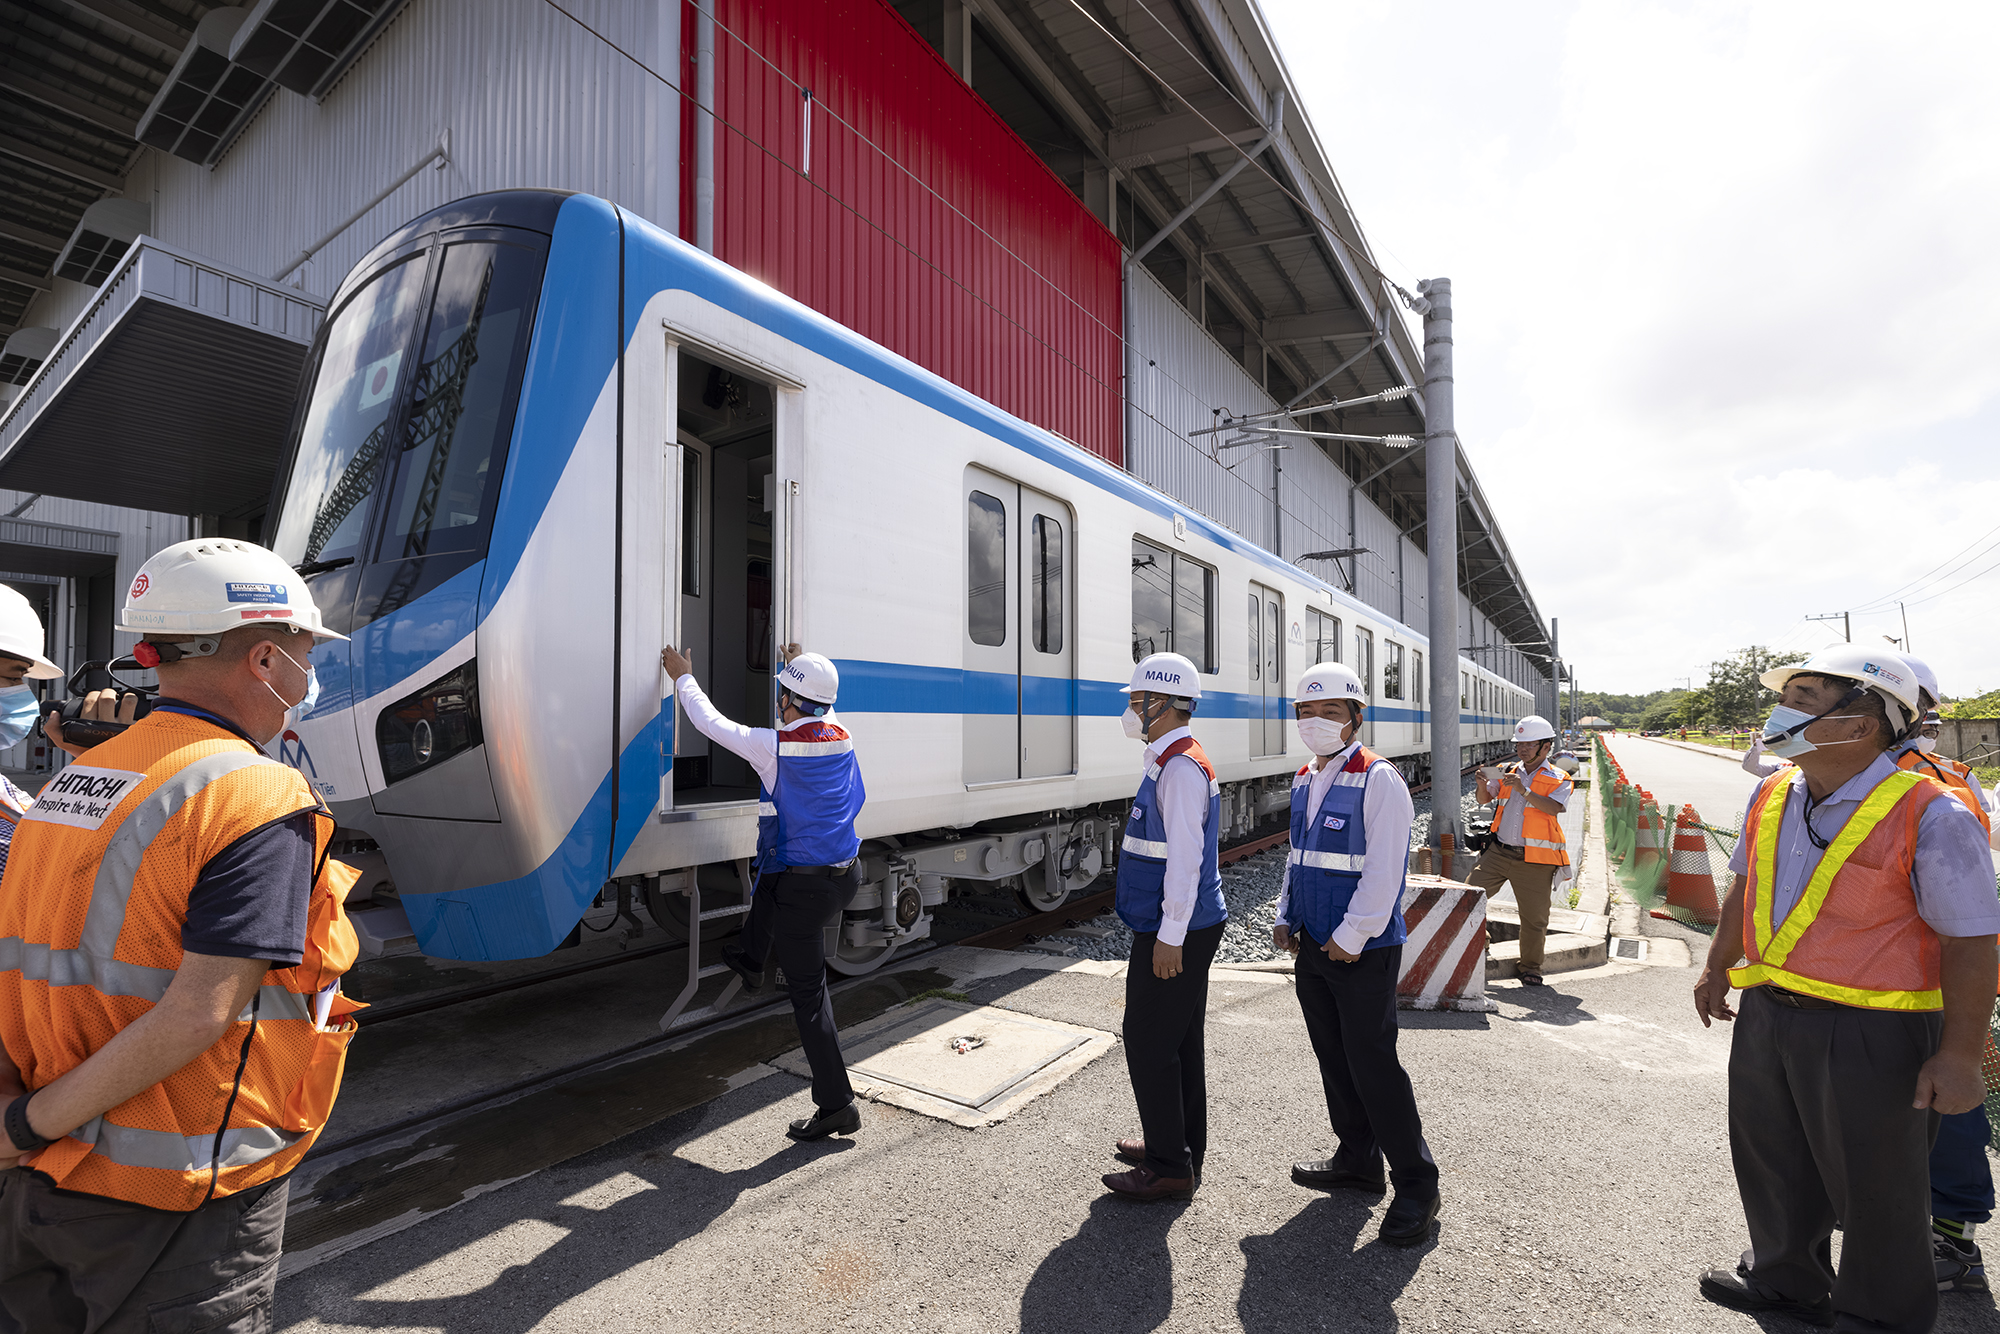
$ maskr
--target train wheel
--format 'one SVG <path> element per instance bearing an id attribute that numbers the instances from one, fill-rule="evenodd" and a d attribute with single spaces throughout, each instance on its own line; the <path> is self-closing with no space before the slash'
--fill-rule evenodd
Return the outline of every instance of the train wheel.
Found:
<path id="1" fill-rule="evenodd" d="M 1018 892 L 1019 901 L 1031 911 L 1042 913 L 1052 912 L 1064 905 L 1071 896 L 1068 886 L 1064 884 L 1058 892 L 1051 892 L 1046 886 L 1046 876 L 1031 875 L 1023 878 L 1027 882 Z"/>
<path id="2" fill-rule="evenodd" d="M 884 944 L 856 944 L 841 940 L 836 953 L 828 956 L 827 965 L 833 972 L 846 976 L 865 975 L 878 969 L 896 953 L 900 942 Z"/>

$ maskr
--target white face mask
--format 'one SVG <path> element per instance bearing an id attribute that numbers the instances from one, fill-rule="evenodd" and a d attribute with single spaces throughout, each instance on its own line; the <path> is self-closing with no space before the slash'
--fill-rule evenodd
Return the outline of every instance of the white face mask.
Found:
<path id="1" fill-rule="evenodd" d="M 286 708 L 286 715 L 279 732 L 274 734 L 271 740 L 275 740 L 282 732 L 285 725 L 296 721 L 298 717 L 309 711 L 317 699 L 319 688 L 315 671 L 310 664 L 298 664 L 297 659 L 291 658 L 295 665 L 300 665 L 307 674 L 307 684 L 306 691 L 299 701 L 287 702 L 269 681 L 263 682 L 268 690 Z M 292 658 L 288 652 L 285 657 Z"/>
<path id="2" fill-rule="evenodd" d="M 1145 740 L 1145 725 L 1134 708 L 1129 706 L 1121 717 L 1121 722 L 1125 735 L 1132 740 L 1139 741 Z"/>
<path id="3" fill-rule="evenodd" d="M 1314 755 L 1329 756 L 1336 754 L 1345 747 L 1344 726 L 1331 719 L 1315 716 L 1307 716 L 1299 719 L 1297 724 L 1301 741 Z"/>
<path id="4" fill-rule="evenodd" d="M 1913 748 L 1922 754 L 1930 754 L 1935 752 L 1937 743 L 1936 738 L 1920 735 L 1913 740 Z"/>

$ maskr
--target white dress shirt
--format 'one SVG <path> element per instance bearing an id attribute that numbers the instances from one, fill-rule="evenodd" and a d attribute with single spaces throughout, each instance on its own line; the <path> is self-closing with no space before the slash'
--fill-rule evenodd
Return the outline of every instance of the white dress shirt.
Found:
<path id="1" fill-rule="evenodd" d="M 1985 834 L 1973 816 L 1956 798 L 1948 796 L 1930 801 L 1919 820 L 1911 877 L 1918 913 L 1940 936 L 1959 937 L 2000 934 L 2000 894 L 1996 894 L 1993 866 Z M 1790 770 L 1786 803 L 1777 836 L 1773 885 L 1769 887 L 1772 927 L 1775 931 L 1798 901 L 1824 854 L 1806 832 L 1807 780 L 1802 770 Z M 1871 764 L 1811 808 L 1811 827 L 1829 845 L 1875 786 L 1898 771 L 1892 754 L 1878 755 Z M 1728 865 L 1732 874 L 1747 875 L 1752 848 L 1748 837 L 1740 837 Z"/>
<path id="2" fill-rule="evenodd" d="M 1166 834 L 1167 850 L 1159 941 L 1175 948 L 1183 944 L 1197 898 L 1204 859 L 1210 783 L 1207 773 L 1188 755 L 1178 755 L 1164 766 L 1156 783 L 1155 803 Z M 1142 767 L 1156 762 L 1159 755 L 1179 740 L 1191 736 L 1189 727 L 1173 729 L 1146 747 Z"/>
<path id="3" fill-rule="evenodd" d="M 1518 767 L 1503 774 L 1499 790 L 1493 796 L 1502 803 L 1493 828 L 1494 838 L 1513 847 L 1524 847 L 1524 827 L 1528 793 L 1533 780 L 1545 772 L 1560 780 L 1559 785 L 1546 796 L 1565 811 L 1573 793 L 1573 780 L 1550 764 L 1544 763 L 1532 774 L 1520 774 Z"/>
<path id="4" fill-rule="evenodd" d="M 777 776 L 779 734 L 816 722 L 838 724 L 833 710 L 820 717 L 806 716 L 777 728 L 751 728 L 732 721 L 715 708 L 690 673 L 676 679 L 676 693 L 692 724 L 702 734 L 735 753 L 752 766 L 766 792 L 774 792 Z"/>
<path id="5" fill-rule="evenodd" d="M 1358 885 L 1350 900 L 1343 921 L 1333 932 L 1333 941 L 1348 953 L 1358 954 L 1366 943 L 1382 932 L 1398 904 L 1403 883 L 1414 813 L 1409 787 L 1392 763 L 1370 769 L 1363 794 L 1363 826 L 1368 847 Z M 1307 806 L 1312 819 L 1316 818 L 1339 770 L 1350 761 L 1358 741 L 1334 756 L 1318 758 L 1308 789 Z M 1289 865 L 1285 866 L 1276 911 L 1277 922 L 1285 921 L 1289 905 Z"/>

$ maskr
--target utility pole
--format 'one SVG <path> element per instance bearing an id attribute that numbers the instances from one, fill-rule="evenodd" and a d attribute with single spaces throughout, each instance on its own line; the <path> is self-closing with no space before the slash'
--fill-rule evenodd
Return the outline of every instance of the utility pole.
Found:
<path id="1" fill-rule="evenodd" d="M 1454 427 L 1453 336 L 1450 279 L 1440 278 L 1418 284 L 1423 300 L 1424 362 L 1423 375 L 1427 521 L 1428 631 L 1432 652 L 1430 657 L 1432 818 L 1431 839 L 1437 845 L 1449 833 L 1455 849 L 1462 846 L 1463 836 L 1459 796 L 1462 756 L 1459 737 L 1458 679 L 1459 607 L 1456 461 L 1457 443 Z M 1443 866 L 1444 874 L 1453 876 L 1455 867 Z"/>
<path id="2" fill-rule="evenodd" d="M 1851 643 L 1850 615 L 1846 611 L 1839 613 L 1806 616 L 1804 620 L 1816 622 L 1829 621 L 1836 619 L 1841 620 L 1843 625 L 1843 636 L 1846 641 Z"/>

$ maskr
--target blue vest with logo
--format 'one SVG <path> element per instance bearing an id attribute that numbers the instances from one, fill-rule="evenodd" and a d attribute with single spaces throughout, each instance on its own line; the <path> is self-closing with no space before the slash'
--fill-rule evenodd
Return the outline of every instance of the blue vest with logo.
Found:
<path id="1" fill-rule="evenodd" d="M 1157 805 L 1158 782 L 1166 763 L 1184 754 L 1200 766 L 1209 783 L 1208 807 L 1204 822 L 1204 845 L 1196 901 L 1188 926 L 1190 931 L 1217 925 L 1227 919 L 1227 908 L 1222 897 L 1218 858 L 1219 792 L 1213 769 L 1197 741 L 1185 736 L 1168 747 L 1156 761 L 1148 762 L 1127 823 L 1116 868 L 1115 906 L 1120 919 L 1135 932 L 1156 932 L 1162 923 L 1168 835 Z"/>
<path id="2" fill-rule="evenodd" d="M 1358 885 L 1367 850 L 1364 809 L 1365 786 L 1374 767 L 1391 763 L 1363 747 L 1358 747 L 1333 780 L 1317 813 L 1309 810 L 1312 770 L 1309 765 L 1298 771 L 1291 790 L 1291 850 L 1289 859 L 1287 924 L 1324 944 L 1342 922 Z M 1402 864 L 1395 905 L 1383 930 L 1363 946 L 1363 950 L 1403 944 L 1407 936 L 1401 905 L 1408 861 L 1408 847 L 1399 850 Z M 1397 856 L 1396 850 L 1384 849 L 1382 855 Z"/>
<path id="3" fill-rule="evenodd" d="M 778 734 L 778 756 L 774 785 L 761 793 L 756 871 L 761 876 L 791 866 L 835 866 L 854 859 L 861 845 L 853 827 L 867 797 L 849 733 L 835 724 L 814 720 Z"/>

